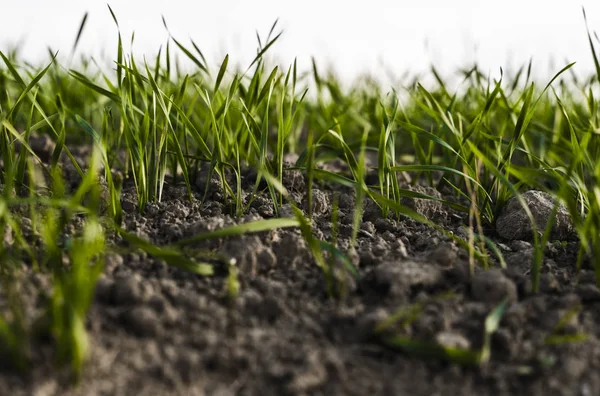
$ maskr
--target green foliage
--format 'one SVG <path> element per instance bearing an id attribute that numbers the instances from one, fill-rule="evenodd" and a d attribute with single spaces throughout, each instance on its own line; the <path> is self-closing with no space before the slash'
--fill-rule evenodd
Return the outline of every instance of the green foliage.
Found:
<path id="1" fill-rule="evenodd" d="M 539 230 L 521 195 L 530 188 L 546 191 L 556 199 L 553 217 L 562 202 L 573 220 L 580 244 L 578 267 L 586 260 L 591 261 L 600 284 L 600 132 L 600 116 L 597 103 L 600 74 L 595 37 L 587 33 L 597 75 L 587 80 L 577 79 L 569 63 L 539 90 L 530 64 L 496 79 L 486 76 L 477 65 L 459 72 L 462 82 L 455 90 L 434 67 L 431 72 L 436 82 L 427 87 L 407 78 L 385 94 L 380 85 L 365 77 L 346 86 L 313 63 L 309 74 L 299 71 L 295 60 L 288 68 L 270 65 L 265 57 L 281 36 L 274 22 L 265 40 L 259 36 L 256 56 L 246 68 L 236 69 L 228 54 L 214 70 L 194 41 L 188 44 L 172 37 L 154 59 L 141 59 L 125 51 L 117 18 L 109 6 L 118 34 L 114 70 L 100 70 L 86 57 L 65 71 L 54 53 L 41 69 L 20 60 L 13 54 L 0 53 L 0 183 L 0 235 L 11 233 L 12 241 L 0 243 L 0 270 L 9 277 L 12 266 L 26 262 L 35 270 L 52 272 L 54 282 L 48 316 L 60 357 L 80 375 L 87 353 L 85 318 L 106 252 L 113 248 L 105 240 L 114 232 L 133 250 L 140 249 L 170 265 L 202 275 L 212 275 L 215 261 L 225 262 L 229 270 L 227 293 L 232 299 L 239 293 L 241 270 L 214 251 L 187 255 L 199 241 L 298 226 L 317 266 L 322 270 L 330 297 L 344 297 L 344 275 L 357 276 L 357 270 L 339 246 L 339 207 L 334 204 L 332 235 L 330 240 L 319 240 L 313 231 L 313 189 L 325 183 L 354 194 L 355 202 L 349 248 L 355 247 L 366 204 L 379 206 L 382 216 L 418 221 L 447 236 L 470 252 L 472 273 L 476 264 L 506 266 L 500 250 L 485 232 L 493 226 L 505 202 L 513 196 L 521 203 L 533 225 L 535 253 L 530 267 L 534 290 L 538 289 L 541 268 L 552 225 Z M 258 194 L 268 193 L 277 218 L 237 225 L 160 246 L 127 232 L 122 226 L 121 189 L 124 182 L 133 182 L 142 214 L 149 203 L 161 201 L 165 183 L 183 184 L 191 201 L 198 188 L 205 199 L 216 180 L 234 217 L 243 217 Z M 465 240 L 403 204 L 403 197 L 433 200 L 469 216 L 469 240 Z M 10 318 L 0 318 L 0 342 L 21 368 L 27 363 L 27 339 L 17 298 L 13 299 Z M 398 336 L 393 342 L 400 347 L 455 361 L 482 363 L 489 359 L 489 345 L 476 353 L 429 347 Z M 306 177 L 306 213 L 283 186 L 288 172 L 300 170 Z M 24 238 L 15 210 L 26 205 L 39 243 L 35 248 Z M 450 193 L 447 200 L 412 190 L 398 179 L 400 172 L 410 173 L 412 184 L 422 183 Z M 55 145 L 46 162 L 30 144 L 35 134 L 47 135 Z M 65 155 L 78 173 L 78 187 L 72 192 L 60 175 Z M 83 170 L 70 150 L 83 143 L 95 147 L 88 166 Z M 259 173 L 248 198 L 242 189 L 244 171 L 251 167 Z M 504 304 L 486 320 L 485 340 L 496 329 Z M 78 216 L 85 222 L 77 235 L 65 236 L 68 223 Z M 83 18 L 72 49 L 76 49 L 88 17 Z M 291 205 L 293 218 L 280 217 L 284 205 Z M 183 54 L 193 69 L 186 69 L 173 52 Z M 295 164 L 285 162 L 286 154 L 298 154 Z M 100 179 L 106 182 L 107 195 L 99 194 Z M 47 183 L 39 183 L 37 171 Z"/>

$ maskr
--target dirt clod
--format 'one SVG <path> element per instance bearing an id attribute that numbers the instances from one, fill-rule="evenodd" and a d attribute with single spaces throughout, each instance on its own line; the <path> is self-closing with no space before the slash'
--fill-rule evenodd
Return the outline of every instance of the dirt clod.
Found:
<path id="1" fill-rule="evenodd" d="M 143 337 L 152 337 L 157 335 L 160 329 L 158 318 L 155 312 L 150 307 L 142 306 L 138 306 L 131 309 L 124 311 L 122 315 L 122 318 L 129 331 L 136 335 Z"/>
<path id="2" fill-rule="evenodd" d="M 517 198 L 513 197 L 508 200 L 496 222 L 496 229 L 499 235 L 503 238 L 511 240 L 529 240 L 533 239 L 533 230 L 529 219 L 525 211 Z M 551 196 L 547 193 L 535 190 L 531 190 L 522 194 L 522 197 L 532 214 L 539 232 L 544 232 L 555 204 Z M 552 238 L 560 240 L 567 240 L 573 233 L 573 225 L 567 210 L 563 204 L 560 204 L 553 224 Z"/>
<path id="3" fill-rule="evenodd" d="M 443 208 L 442 203 L 436 200 L 419 198 L 402 197 L 400 202 L 422 215 L 430 219 L 433 219 L 439 217 L 445 217 L 446 213 Z M 442 197 L 440 192 L 434 188 L 417 185 L 415 186 L 408 185 L 409 189 L 418 193 L 424 194 L 434 198 L 440 199 Z"/>
<path id="4" fill-rule="evenodd" d="M 430 287 L 440 282 L 442 278 L 442 274 L 440 270 L 437 266 L 410 260 L 404 261 L 392 261 L 381 264 L 374 268 L 365 281 L 370 283 L 373 290 L 380 294 L 394 296 L 405 296 L 410 292 L 412 287 Z"/>
<path id="5" fill-rule="evenodd" d="M 503 271 L 496 269 L 478 272 L 473 279 L 471 288 L 472 294 L 474 300 L 484 302 L 490 304 L 497 304 L 505 298 L 510 302 L 516 301 L 517 297 L 517 288 L 514 282 L 504 275 Z"/>

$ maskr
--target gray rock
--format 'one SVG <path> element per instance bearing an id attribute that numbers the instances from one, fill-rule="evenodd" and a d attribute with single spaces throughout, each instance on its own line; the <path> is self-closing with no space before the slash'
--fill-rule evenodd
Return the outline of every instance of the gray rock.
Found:
<path id="1" fill-rule="evenodd" d="M 496 230 L 501 237 L 511 240 L 533 240 L 533 232 L 530 220 L 525 212 L 518 199 L 513 197 L 508 200 L 496 222 Z M 555 203 L 554 199 L 547 193 L 535 190 L 530 190 L 521 195 L 532 213 L 538 232 L 543 233 L 546 227 Z M 564 240 L 573 234 L 573 225 L 567 210 L 563 204 L 560 204 L 553 224 L 552 239 Z"/>
<path id="2" fill-rule="evenodd" d="M 472 282 L 472 296 L 474 300 L 490 304 L 498 304 L 506 297 L 510 303 L 517 300 L 517 288 L 514 282 L 503 274 L 502 270 L 494 269 L 489 270 L 480 272 L 475 275 Z"/>

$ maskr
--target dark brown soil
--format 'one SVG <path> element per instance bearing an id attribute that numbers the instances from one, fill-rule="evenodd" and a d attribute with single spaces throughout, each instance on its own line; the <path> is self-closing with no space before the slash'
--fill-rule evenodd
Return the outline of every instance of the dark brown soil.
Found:
<path id="1" fill-rule="evenodd" d="M 572 395 L 591 396 L 600 394 L 600 293 L 592 270 L 584 268 L 577 277 L 575 269 L 577 243 L 553 244 L 544 262 L 540 293 L 532 294 L 529 274 L 532 252 L 530 242 L 501 239 L 490 229 L 487 234 L 501 244 L 509 269 L 478 270 L 473 280 L 468 276 L 468 253 L 434 230 L 408 219 L 384 219 L 376 206 L 367 203 L 356 250 L 349 255 L 359 269 L 359 279 L 345 275 L 347 295 L 339 301 L 328 297 L 324 275 L 314 262 L 298 230 L 289 229 L 201 243 L 195 247 L 215 249 L 237 259 L 242 292 L 234 302 L 226 297 L 226 271 L 218 269 L 213 277 L 197 276 L 171 267 L 143 253 L 109 254 L 89 315 L 88 327 L 92 348 L 80 385 L 71 385 L 65 370 L 56 370 L 52 345 L 48 339 L 36 341 L 32 367 L 24 376 L 7 370 L 0 374 L 0 395 L 434 395 Z M 192 203 L 187 200 L 184 186 L 167 184 L 162 203 L 150 204 L 143 215 L 138 215 L 133 187 L 127 185 L 123 196 L 124 227 L 159 245 L 228 225 L 274 216 L 267 194 L 254 201 L 248 215 L 236 220 L 216 185 L 204 203 L 200 186 Z M 375 325 L 399 309 L 419 302 L 424 310 L 402 333 L 418 340 L 475 348 L 482 346 L 485 316 L 506 296 L 511 301 L 493 338 L 491 362 L 483 367 L 465 367 L 433 359 L 422 359 L 388 347 L 374 333 Z M 326 240 L 331 236 L 332 187 L 323 186 L 315 190 L 315 235 Z M 425 202 L 413 202 L 414 208 L 460 236 L 466 237 L 466 217 Z M 50 284 L 47 276 L 24 271 L 22 291 L 28 304 L 28 315 L 35 317 L 44 301 L 36 291 Z M 340 247 L 348 247 L 354 203 L 353 194 L 340 190 Z M 305 202 L 305 185 L 301 175 L 293 173 L 285 181 L 298 203 Z M 547 335 L 587 334 L 585 341 L 545 345 Z M 554 329 L 563 317 L 580 306 L 580 310 L 560 329 Z M 252 174 L 245 175 L 245 185 L 253 185 Z M 203 186 L 205 181 L 200 173 L 198 183 Z"/>

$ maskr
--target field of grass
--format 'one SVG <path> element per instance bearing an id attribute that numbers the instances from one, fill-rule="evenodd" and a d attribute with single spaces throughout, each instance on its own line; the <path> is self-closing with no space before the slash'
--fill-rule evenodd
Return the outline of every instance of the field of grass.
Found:
<path id="1" fill-rule="evenodd" d="M 299 228 L 317 266 L 323 273 L 331 300 L 344 297 L 334 263 L 337 257 L 349 273 L 357 271 L 348 257 L 359 235 L 365 201 L 375 202 L 384 218 L 409 218 L 438 230 L 469 253 L 472 276 L 476 267 L 498 267 L 503 265 L 502 251 L 489 236 L 507 199 L 517 196 L 532 221 L 534 255 L 529 265 L 533 292 L 539 289 L 540 271 L 554 224 L 539 230 L 521 194 L 532 189 L 544 191 L 556 199 L 554 215 L 564 203 L 577 234 L 578 252 L 577 269 L 587 261 L 600 281 L 600 132 L 600 65 L 596 51 L 600 41 L 590 32 L 588 39 L 597 74 L 586 79 L 577 78 L 574 64 L 564 65 L 549 82 L 535 83 L 530 64 L 493 80 L 475 65 L 453 75 L 462 82 L 452 91 L 433 67 L 431 71 L 437 83 L 427 87 L 407 79 L 398 87 L 383 87 L 365 77 L 346 88 L 330 73 L 324 73 L 316 64 L 308 71 L 269 65 L 263 58 L 280 37 L 276 23 L 268 36 L 260 40 L 255 60 L 244 70 L 232 69 L 226 56 L 218 68 L 211 68 L 197 45 L 172 37 L 153 60 L 126 53 L 125 38 L 118 36 L 118 56 L 110 70 L 101 70 L 87 57 L 69 70 L 51 56 L 43 67 L 31 65 L 14 53 L 0 52 L 0 236 L 0 269 L 4 304 L 0 312 L 0 348 L 16 369 L 28 369 L 32 332 L 46 332 L 54 342 L 59 362 L 70 366 L 77 377 L 81 375 L 89 350 L 85 319 L 108 252 L 140 250 L 175 267 L 209 277 L 224 264 L 229 271 L 228 292 L 232 299 L 240 292 L 236 262 L 212 250 L 190 258 L 185 249 L 196 242 L 290 227 Z M 268 193 L 275 217 L 239 224 L 158 246 L 126 230 L 123 224 L 122 188 L 127 182 L 134 185 L 139 213 L 162 198 L 166 183 L 184 185 L 191 201 L 198 174 L 206 174 L 206 192 L 215 178 L 221 184 L 231 217 L 243 218 L 251 207 L 242 194 L 242 175 L 249 168 L 258 173 L 252 194 Z M 312 229 L 313 188 L 325 182 L 352 190 L 356 201 L 350 247 L 342 248 L 336 242 L 337 208 L 334 204 L 331 240 L 317 239 Z M 16 281 L 23 266 L 52 276 L 44 320 L 35 330 L 26 322 Z M 468 216 L 469 238 L 463 239 L 403 203 L 405 197 L 442 201 L 443 206 Z M 476 354 L 459 353 L 398 339 L 405 347 L 453 361 L 483 363 L 489 359 L 489 345 Z M 284 186 L 285 174 L 300 170 L 307 182 L 307 202 L 295 202 Z M 412 183 L 453 191 L 454 199 L 442 199 L 403 187 L 397 175 L 408 173 Z M 505 305 L 501 303 L 486 320 L 486 340 L 497 327 Z M 48 158 L 43 158 L 33 142 L 46 135 L 53 144 Z M 91 154 L 83 165 L 74 152 L 86 146 Z M 191 72 L 183 72 L 180 57 L 195 64 Z M 73 168 L 71 181 L 65 176 L 64 168 Z M 330 171 L 328 163 L 337 163 L 339 171 Z M 32 220 L 26 225 L 20 219 L 25 213 Z M 297 154 L 295 163 L 288 163 L 289 154 Z"/>

